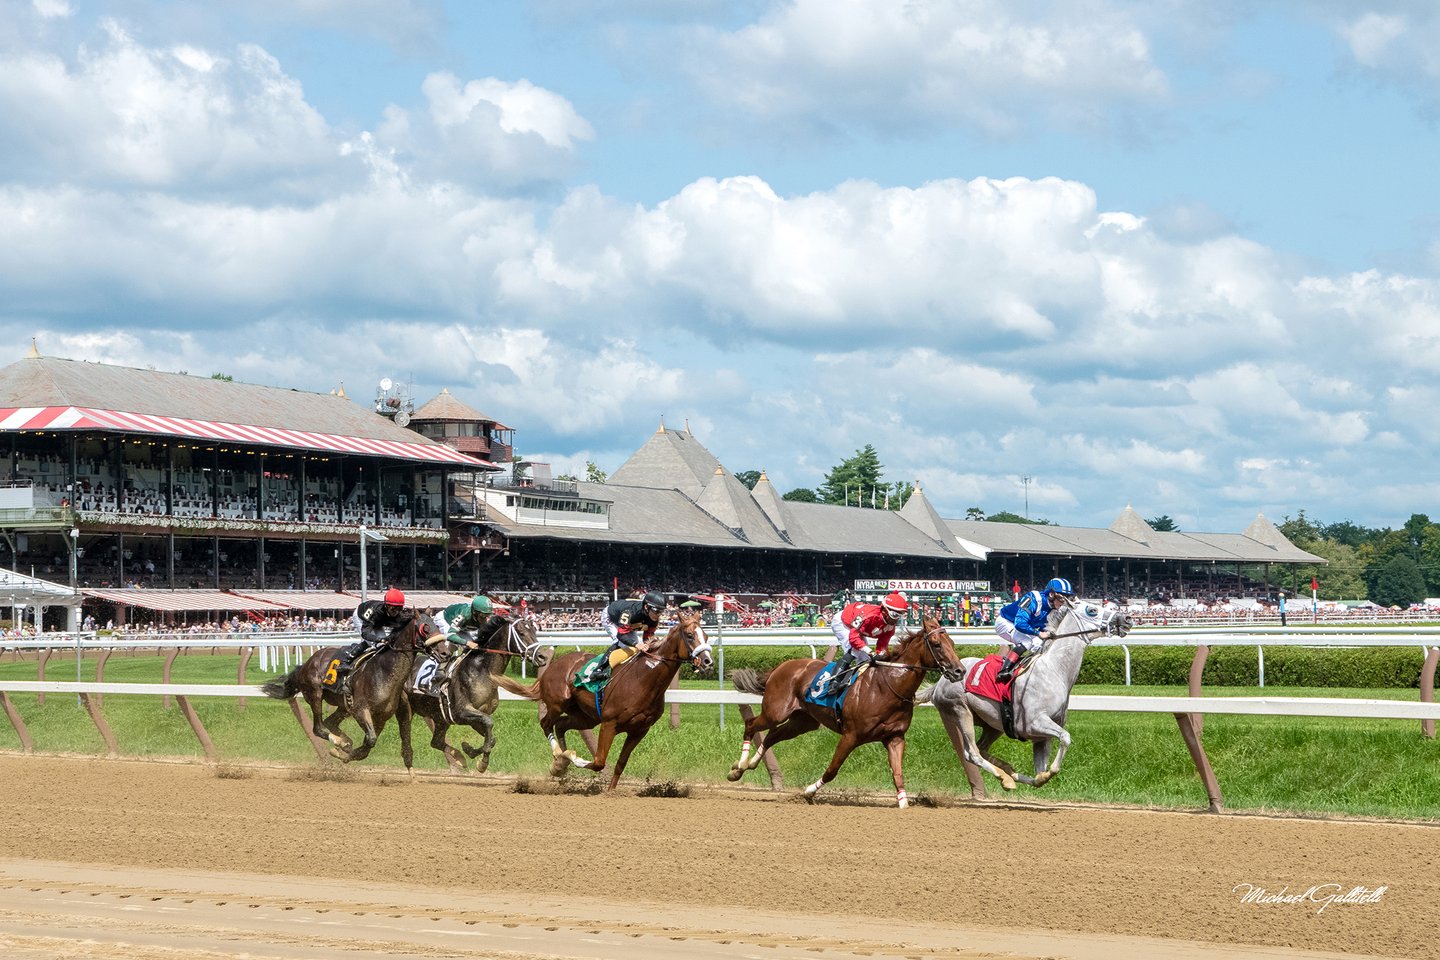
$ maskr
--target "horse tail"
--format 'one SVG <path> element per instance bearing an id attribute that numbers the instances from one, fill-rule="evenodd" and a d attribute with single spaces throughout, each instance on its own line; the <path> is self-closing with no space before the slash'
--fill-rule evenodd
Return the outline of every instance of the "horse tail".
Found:
<path id="1" fill-rule="evenodd" d="M 733 671 L 731 675 L 732 685 L 737 691 L 756 695 L 763 695 L 771 670 L 762 674 L 751 668 L 742 668 Z"/>
<path id="2" fill-rule="evenodd" d="M 288 700 L 295 696 L 299 691 L 298 677 L 301 667 L 297 667 L 284 677 L 272 679 L 261 686 L 261 690 L 268 697 L 283 700 Z"/>
<path id="3" fill-rule="evenodd" d="M 917 691 L 914 697 L 914 702 L 918 704 L 932 703 L 935 684 L 927 684 Z"/>
<path id="4" fill-rule="evenodd" d="M 491 673 L 490 677 L 500 688 L 529 700 L 538 700 L 540 696 L 539 691 L 539 680 L 529 684 L 523 684 L 502 674 Z"/>

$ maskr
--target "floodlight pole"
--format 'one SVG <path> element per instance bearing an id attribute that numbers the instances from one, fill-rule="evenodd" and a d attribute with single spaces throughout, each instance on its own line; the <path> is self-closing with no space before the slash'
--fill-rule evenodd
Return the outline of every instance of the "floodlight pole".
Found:
<path id="1" fill-rule="evenodd" d="M 359 527 L 361 598 L 364 603 L 368 598 L 368 580 L 366 540 L 371 540 L 377 542 L 385 542 L 389 539 L 380 533 L 367 529 L 366 525 L 362 523 Z"/>

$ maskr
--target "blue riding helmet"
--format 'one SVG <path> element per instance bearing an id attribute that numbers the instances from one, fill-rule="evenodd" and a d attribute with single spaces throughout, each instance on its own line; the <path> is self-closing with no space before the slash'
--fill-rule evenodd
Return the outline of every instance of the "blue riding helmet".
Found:
<path id="1" fill-rule="evenodd" d="M 1050 580 L 1046 586 L 1046 591 L 1069 597 L 1074 597 L 1074 591 L 1070 582 L 1066 579 L 1057 577 Z"/>

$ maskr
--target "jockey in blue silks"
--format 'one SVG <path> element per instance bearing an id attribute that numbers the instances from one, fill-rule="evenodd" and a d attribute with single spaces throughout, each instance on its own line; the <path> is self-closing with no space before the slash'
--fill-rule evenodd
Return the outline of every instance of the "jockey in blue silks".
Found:
<path id="1" fill-rule="evenodd" d="M 1057 577 L 1050 580 L 1044 591 L 1032 590 L 1001 609 L 995 626 L 996 632 L 1012 649 L 1006 652 L 996 680 L 1003 683 L 1010 680 L 1022 658 L 1039 652 L 1050 635 L 1046 627 L 1052 609 L 1074 600 L 1074 591 L 1069 580 Z"/>

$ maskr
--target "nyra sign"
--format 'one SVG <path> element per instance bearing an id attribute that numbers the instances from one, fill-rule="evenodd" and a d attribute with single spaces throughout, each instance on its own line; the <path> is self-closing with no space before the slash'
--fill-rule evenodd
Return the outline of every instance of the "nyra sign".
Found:
<path id="1" fill-rule="evenodd" d="M 990 590 L 990 582 L 979 580 L 911 579 L 885 579 L 855 580 L 853 589 L 858 592 L 891 591 L 897 590 L 912 593 L 952 593 L 985 592 Z"/>

